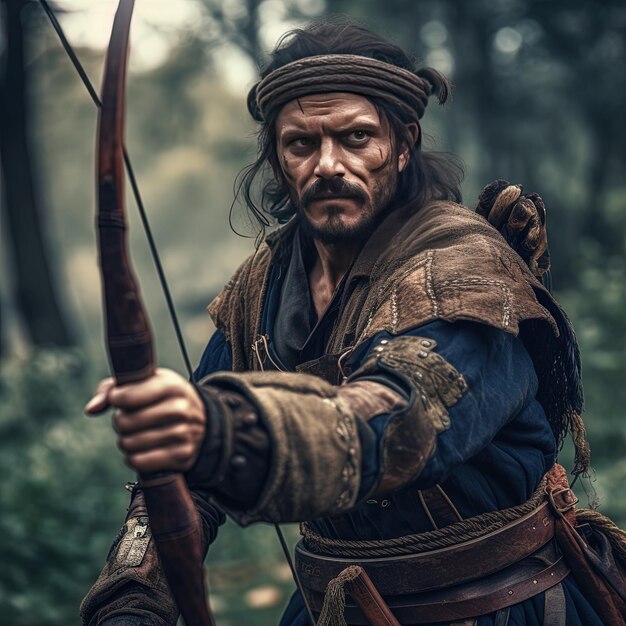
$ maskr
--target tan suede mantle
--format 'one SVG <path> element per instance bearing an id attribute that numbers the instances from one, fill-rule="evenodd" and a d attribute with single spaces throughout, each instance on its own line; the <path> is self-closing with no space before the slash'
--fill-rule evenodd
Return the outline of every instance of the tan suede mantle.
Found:
<path id="1" fill-rule="evenodd" d="M 545 299 L 551 299 L 532 275 L 523 261 L 484 219 L 464 207 L 448 202 L 436 202 L 428 205 L 408 218 L 396 213 L 389 216 L 369 240 L 351 270 L 339 317 L 340 321 L 331 339 L 327 352 L 336 353 L 349 346 L 355 346 L 382 330 L 397 334 L 437 319 L 449 321 L 469 320 L 484 323 L 517 335 L 523 320 L 543 320 L 558 336 L 558 330 L 552 314 L 538 302 L 537 291 Z M 218 329 L 223 331 L 231 344 L 235 371 L 257 369 L 251 346 L 258 336 L 267 276 L 273 251 L 286 244 L 293 229 L 289 225 L 274 234 L 241 267 L 208 309 Z"/>

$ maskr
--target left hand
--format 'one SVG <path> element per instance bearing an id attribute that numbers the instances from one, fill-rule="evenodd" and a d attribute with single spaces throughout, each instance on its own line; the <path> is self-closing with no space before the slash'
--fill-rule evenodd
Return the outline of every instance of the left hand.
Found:
<path id="1" fill-rule="evenodd" d="M 185 472 L 191 469 L 197 458 L 204 437 L 206 420 L 204 405 L 194 387 L 184 378 L 172 370 L 158 369 L 152 376 L 140 382 L 117 386 L 113 379 L 106 379 L 100 383 L 95 395 L 85 408 L 87 415 L 96 415 L 111 407 L 116 409 L 112 425 L 118 434 L 118 446 L 123 453 L 127 464 L 141 474 L 163 471 Z"/>
<path id="2" fill-rule="evenodd" d="M 531 271 L 539 281 L 550 266 L 550 255 L 548 247 L 545 206 L 541 197 L 535 193 L 523 193 L 522 185 L 513 185 L 507 181 L 499 179 L 489 184 L 481 191 L 476 212 L 486 218 L 503 236 L 511 247 L 525 260 Z"/>

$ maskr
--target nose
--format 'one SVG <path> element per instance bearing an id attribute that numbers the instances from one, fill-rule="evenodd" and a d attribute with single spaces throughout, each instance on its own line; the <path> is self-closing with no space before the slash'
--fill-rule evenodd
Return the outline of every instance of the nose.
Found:
<path id="1" fill-rule="evenodd" d="M 345 175 L 345 169 L 341 157 L 341 151 L 339 147 L 331 138 L 324 138 L 320 144 L 318 160 L 314 172 L 315 176 L 319 178 L 329 179 L 337 176 L 341 177 Z"/>

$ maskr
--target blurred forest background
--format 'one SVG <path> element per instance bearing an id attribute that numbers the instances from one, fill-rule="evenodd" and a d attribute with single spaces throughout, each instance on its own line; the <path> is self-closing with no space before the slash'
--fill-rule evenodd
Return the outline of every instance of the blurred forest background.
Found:
<path id="1" fill-rule="evenodd" d="M 622 0 L 207 0 L 137 1 L 128 92 L 127 142 L 194 362 L 212 330 L 205 306 L 253 246 L 253 238 L 237 237 L 228 227 L 235 174 L 254 158 L 254 128 L 245 110 L 245 92 L 281 32 L 321 16 L 343 13 L 374 27 L 453 79 L 456 88 L 452 104 L 441 109 L 432 103 L 423 123 L 432 148 L 458 153 L 466 163 L 465 202 L 472 207 L 481 187 L 493 178 L 507 178 L 541 194 L 547 204 L 555 293 L 571 315 L 581 341 L 587 402 L 586 417 L 595 471 L 591 481 L 604 511 L 626 526 L 626 346 L 626 82 L 626 3 Z M 13 626 L 78 625 L 78 602 L 96 577 L 123 518 L 128 496 L 122 485 L 133 477 L 117 453 L 108 418 L 86 420 L 81 409 L 96 381 L 108 372 L 102 344 L 99 280 L 94 241 L 94 143 L 97 112 L 37 1 L 0 0 L 0 152 L 2 189 L 0 259 L 0 620 Z M 212 597 L 219 624 L 274 624 L 293 587 L 272 530 L 262 525 L 242 531 L 228 523 L 209 555 Z M 96 86 L 116 4 L 108 0 L 59 0 L 51 4 Z M 182 364 L 133 202 L 128 196 L 133 254 L 158 340 L 160 363 L 182 371 Z M 253 236 L 242 207 L 234 206 L 234 223 Z"/>

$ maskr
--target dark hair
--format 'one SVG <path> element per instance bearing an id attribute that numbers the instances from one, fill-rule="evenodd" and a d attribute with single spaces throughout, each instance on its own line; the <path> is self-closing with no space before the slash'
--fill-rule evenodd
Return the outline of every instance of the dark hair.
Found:
<path id="1" fill-rule="evenodd" d="M 271 59 L 261 72 L 261 79 L 276 69 L 301 58 L 326 54 L 351 54 L 377 59 L 416 73 L 415 62 L 401 48 L 352 21 L 343 18 L 313 22 L 306 27 L 290 31 L 281 38 L 271 55 Z M 285 224 L 296 212 L 290 200 L 289 190 L 278 161 L 276 146 L 275 112 L 269 119 L 261 119 L 256 103 L 256 83 L 248 93 L 248 108 L 252 117 L 261 123 L 258 135 L 258 156 L 256 161 L 242 170 L 235 183 L 235 199 L 242 194 L 251 217 L 259 224 L 261 237 L 266 227 L 276 222 Z M 407 167 L 399 175 L 395 198 L 409 211 L 415 211 L 427 201 L 435 199 L 461 201 L 460 185 L 464 172 L 459 158 L 447 153 L 423 152 L 422 147 L 422 132 L 412 149 Z M 383 98 L 369 97 L 381 115 L 388 120 L 396 147 L 410 144 L 406 123 L 399 108 Z M 451 86 L 442 75 L 433 70 L 421 70 L 432 80 L 433 90 L 443 104 Z"/>

